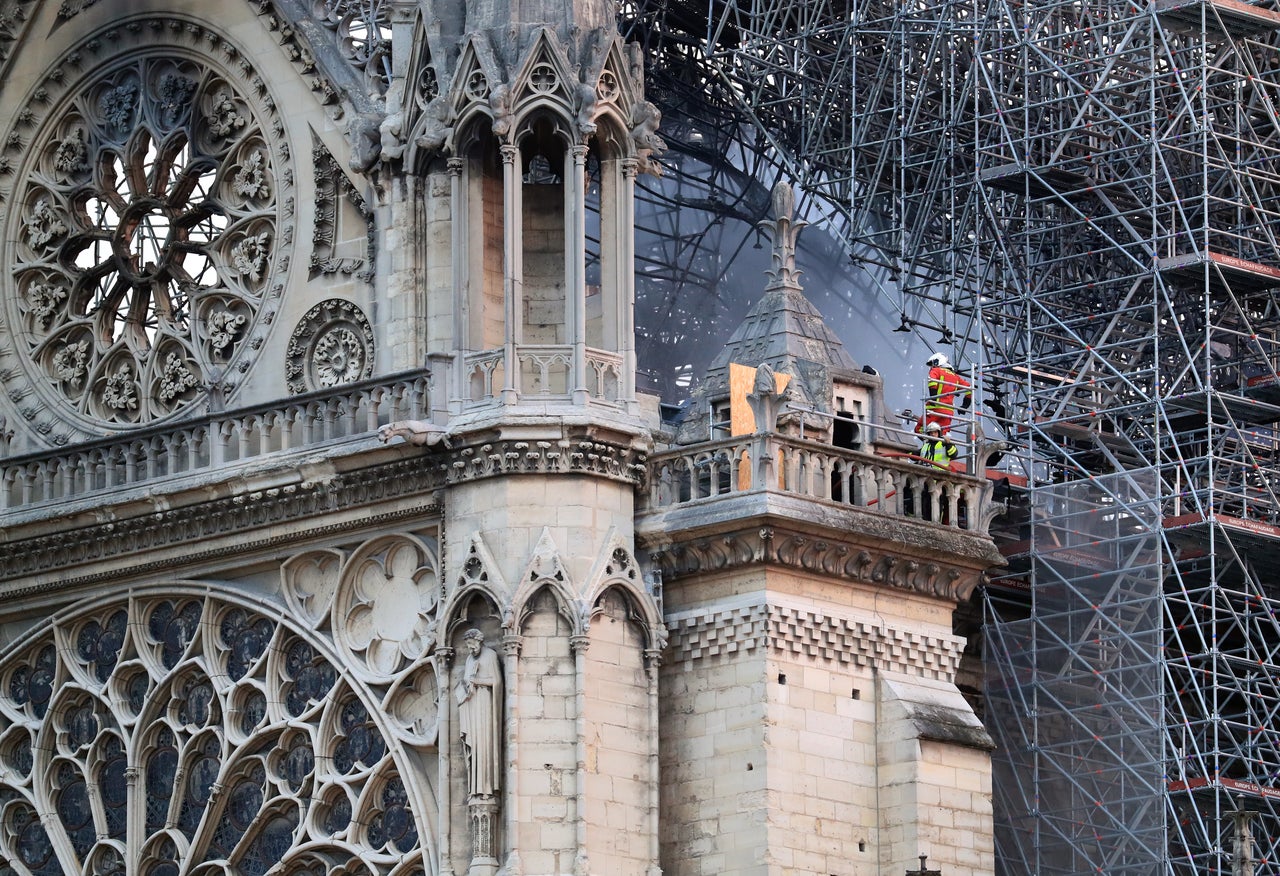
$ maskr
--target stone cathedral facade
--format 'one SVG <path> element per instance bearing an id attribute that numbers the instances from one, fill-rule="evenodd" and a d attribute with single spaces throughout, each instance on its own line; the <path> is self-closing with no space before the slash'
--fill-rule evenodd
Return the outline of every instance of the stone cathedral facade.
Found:
<path id="1" fill-rule="evenodd" d="M 985 531 L 994 507 L 982 471 L 922 468 L 874 425 L 882 416 L 879 378 L 857 368 L 799 289 L 789 197 L 778 189 L 772 273 L 761 279 L 761 301 L 717 361 L 679 429 L 661 420 L 657 399 L 637 391 L 633 303 L 633 187 L 661 153 L 660 112 L 644 95 L 643 58 L 617 37 L 613 2 L 198 0 L 8 0 L 0 5 L 0 389 L 0 874 L 29 876 L 641 874 L 899 874 L 925 855 L 949 876 L 991 873 L 989 740 L 956 686 L 965 642 L 953 633 L 952 612 L 998 558 Z"/>

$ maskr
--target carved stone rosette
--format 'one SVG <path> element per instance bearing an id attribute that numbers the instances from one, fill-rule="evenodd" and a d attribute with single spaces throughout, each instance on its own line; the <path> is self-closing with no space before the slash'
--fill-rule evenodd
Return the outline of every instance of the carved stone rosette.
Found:
<path id="1" fill-rule="evenodd" d="M 5 142 L 5 158 L 19 166 L 7 191 L 9 236 L 5 244 L 6 286 L 0 345 L 19 361 L 0 362 L 0 378 L 21 415 L 56 442 L 166 418 L 199 401 L 213 383 L 226 395 L 251 365 L 282 286 L 274 280 L 286 261 L 285 245 L 292 236 L 292 174 L 290 154 L 267 85 L 238 50 L 210 28 L 180 20 L 150 19 L 126 22 L 79 44 L 38 82 Z"/>
<path id="2" fill-rule="evenodd" d="M 348 299 L 327 299 L 311 308 L 295 327 L 287 349 L 286 374 L 289 391 L 294 394 L 336 386 L 371 377 L 374 365 L 374 334 L 368 319 L 360 308 Z"/>

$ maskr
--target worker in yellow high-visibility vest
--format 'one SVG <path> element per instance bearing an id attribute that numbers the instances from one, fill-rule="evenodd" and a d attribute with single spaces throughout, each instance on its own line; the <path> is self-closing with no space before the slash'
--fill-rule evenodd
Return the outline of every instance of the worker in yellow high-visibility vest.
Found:
<path id="1" fill-rule="evenodd" d="M 931 422 L 925 425 L 925 438 L 920 449 L 919 456 L 929 463 L 937 467 L 950 470 L 952 461 L 958 456 L 958 448 L 943 433 L 938 423 Z"/>

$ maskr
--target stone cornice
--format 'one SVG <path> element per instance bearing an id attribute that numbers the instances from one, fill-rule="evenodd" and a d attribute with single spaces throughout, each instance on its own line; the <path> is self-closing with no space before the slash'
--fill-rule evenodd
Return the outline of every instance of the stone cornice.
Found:
<path id="1" fill-rule="evenodd" d="M 322 525 L 362 507 L 381 507 L 393 499 L 432 494 L 440 488 L 486 478 L 517 474 L 584 475 L 637 484 L 642 480 L 645 459 L 629 448 L 600 442 L 563 440 L 556 442 L 500 441 L 435 453 L 406 447 L 395 461 L 358 467 L 363 456 L 358 453 L 335 461 L 344 471 L 264 489 L 236 488 L 245 482 L 235 479 L 190 488 L 186 496 L 156 493 L 150 502 L 151 511 L 124 516 L 126 508 L 138 508 L 138 502 L 112 509 L 106 500 L 94 519 L 54 520 L 22 527 L 22 536 L 11 532 L 0 550 L 0 582 L 129 557 L 240 534 L 250 539 L 285 524 L 311 520 Z M 231 493 L 205 502 L 191 498 L 217 491 Z M 368 452 L 369 461 L 386 458 L 387 450 L 379 447 Z M 312 456 L 307 465 L 316 469 L 317 460 Z M 115 510 L 123 519 L 108 519 Z M 362 514 L 358 526 L 371 518 Z"/>
<path id="2" fill-rule="evenodd" d="M 904 553 L 898 545 L 860 543 L 855 534 L 842 538 L 774 525 L 766 525 L 686 538 L 676 541 L 646 545 L 651 560 L 668 580 L 710 574 L 752 566 L 777 566 L 817 574 L 830 578 L 880 586 L 958 602 L 967 598 L 982 579 L 983 569 L 948 561 L 942 552 L 927 558 Z"/>
<path id="3" fill-rule="evenodd" d="M 168 571 L 180 566 L 212 563 L 282 546 L 295 547 L 306 540 L 343 534 L 374 526 L 380 526 L 440 513 L 440 505 L 428 504 L 397 509 L 396 511 L 328 522 L 312 526 L 302 524 L 285 532 L 261 530 L 272 534 L 257 538 L 238 538 L 214 548 L 200 548 L 202 542 L 181 546 L 176 543 L 155 546 L 165 550 L 162 560 L 140 561 L 132 558 L 128 551 L 113 551 L 111 555 L 89 557 L 84 561 L 104 564 L 113 558 L 131 557 L 127 564 L 87 571 L 82 574 L 68 573 L 55 578 L 17 586 L 0 585 L 0 599 L 16 599 L 55 590 L 64 590 L 122 580 Z M 111 534 L 98 534 L 97 542 L 109 541 Z M 0 571 L 0 582 L 6 578 Z"/>
<path id="4" fill-rule="evenodd" d="M 679 664 L 767 649 L 772 656 L 829 662 L 952 682 L 960 663 L 964 640 L 958 636 L 921 634 L 892 627 L 879 618 L 835 614 L 810 607 L 790 605 L 772 598 L 765 602 L 717 606 L 690 610 L 669 615 L 666 621 L 670 636 L 667 652 L 668 663 Z"/>

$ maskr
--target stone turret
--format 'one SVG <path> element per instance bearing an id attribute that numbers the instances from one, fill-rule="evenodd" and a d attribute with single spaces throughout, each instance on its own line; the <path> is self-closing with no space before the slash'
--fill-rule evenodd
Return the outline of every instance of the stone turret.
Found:
<path id="1" fill-rule="evenodd" d="M 776 873 L 902 873 L 926 854 L 951 876 L 984 876 L 993 870 L 989 737 L 954 683 L 965 641 L 953 633 L 952 616 L 990 566 L 1002 562 L 986 530 L 994 507 L 984 480 L 922 464 L 867 433 L 866 415 L 880 405 L 880 378 L 859 370 L 799 288 L 790 189 L 775 189 L 774 250 L 766 291 L 713 364 L 679 435 L 680 444 L 651 458 L 649 500 L 637 525 L 638 541 L 661 576 L 670 644 L 661 677 L 662 812 L 681 829 L 663 832 L 662 863 L 666 875 Z M 861 419 L 851 422 L 840 415 L 861 404 Z"/>
<path id="2" fill-rule="evenodd" d="M 659 607 L 634 556 L 634 500 L 650 438 L 635 393 L 633 200 L 635 181 L 660 146 L 657 111 L 644 100 L 639 57 L 617 35 L 614 3 L 492 0 L 456 5 L 449 20 L 421 19 L 417 54 L 406 64 L 405 83 L 432 83 L 404 106 L 401 165 L 408 175 L 392 211 L 422 223 L 423 258 L 399 252 L 408 308 L 423 307 L 417 351 L 433 368 L 433 421 L 408 430 L 427 446 L 435 428 L 446 429 L 457 478 L 441 493 L 444 547 L 454 590 L 449 601 L 446 661 L 458 704 L 442 709 L 441 756 L 441 862 L 457 876 L 504 873 L 652 873 L 657 869 L 656 684 L 664 635 Z M 482 657 L 506 693 L 488 698 L 498 753 L 486 760 L 482 787 L 467 727 L 474 728 L 465 681 Z"/>
<path id="3" fill-rule="evenodd" d="M 851 447 L 870 438 L 865 424 L 879 422 L 883 414 L 883 381 L 873 370 L 860 368 L 804 293 L 795 261 L 797 237 L 807 223 L 795 219 L 793 193 L 788 183 L 778 183 L 772 197 L 775 218 L 759 223 L 772 239 L 771 265 L 765 290 L 710 365 L 682 419 L 678 435 L 679 444 L 709 439 L 718 425 L 728 422 L 731 392 L 730 365 L 753 367 L 767 363 L 776 373 L 794 378 L 787 391 L 788 407 L 784 412 L 784 426 L 803 427 L 806 435 L 831 441 L 833 434 L 841 445 Z"/>

